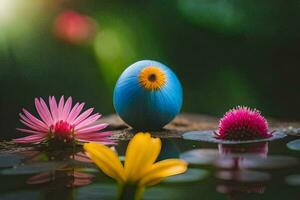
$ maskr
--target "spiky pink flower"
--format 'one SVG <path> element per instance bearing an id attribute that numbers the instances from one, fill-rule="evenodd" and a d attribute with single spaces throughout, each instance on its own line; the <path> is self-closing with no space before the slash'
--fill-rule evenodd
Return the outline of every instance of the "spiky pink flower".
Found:
<path id="1" fill-rule="evenodd" d="M 40 119 L 37 118 L 25 109 L 23 108 L 23 113 L 19 114 L 21 122 L 28 127 L 28 129 L 18 128 L 19 131 L 30 134 L 31 135 L 22 138 L 14 139 L 14 142 L 21 143 L 38 143 L 54 139 L 65 142 L 99 142 L 105 144 L 113 144 L 113 141 L 109 137 L 112 133 L 108 131 L 106 132 L 99 132 L 108 126 L 108 124 L 96 122 L 102 116 L 98 113 L 91 115 L 94 109 L 90 108 L 81 113 L 85 103 L 76 103 L 72 109 L 72 99 L 70 96 L 64 103 L 64 96 L 61 97 L 58 105 L 54 96 L 49 96 L 49 109 L 48 107 L 42 98 L 35 98 L 35 106 Z"/>
<path id="2" fill-rule="evenodd" d="M 252 140 L 272 137 L 272 133 L 269 133 L 267 120 L 262 116 L 258 110 L 239 106 L 231 110 L 226 113 L 219 123 L 219 129 L 216 134 L 216 138 L 220 139 L 229 140 Z"/>

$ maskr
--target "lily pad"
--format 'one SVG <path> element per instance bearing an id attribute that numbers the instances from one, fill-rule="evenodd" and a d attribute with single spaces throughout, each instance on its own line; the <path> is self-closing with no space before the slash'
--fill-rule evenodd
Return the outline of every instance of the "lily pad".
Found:
<path id="1" fill-rule="evenodd" d="M 205 179 L 209 174 L 210 173 L 206 170 L 200 169 L 188 169 L 187 172 L 184 173 L 179 175 L 169 177 L 164 180 L 163 183 L 184 183 L 193 182 Z"/>
<path id="2" fill-rule="evenodd" d="M 242 160 L 241 165 L 241 167 L 246 168 L 266 169 L 275 169 L 286 168 L 294 166 L 298 164 L 298 159 L 293 157 L 287 156 L 281 156 L 277 155 L 279 156 L 269 156 L 266 158 L 259 157 L 255 156 L 248 156 L 248 158 Z"/>
<path id="3" fill-rule="evenodd" d="M 223 156 L 225 157 L 221 157 L 213 163 L 214 166 L 218 168 L 225 169 L 231 169 L 236 168 L 240 169 L 241 168 L 240 164 L 241 160 L 241 157 L 237 156 L 236 157 L 232 156 Z"/>
<path id="4" fill-rule="evenodd" d="M 298 140 L 294 140 L 287 143 L 287 147 L 292 150 L 300 151 L 300 139 L 296 139 Z"/>
<path id="5" fill-rule="evenodd" d="M 56 170 L 63 166 L 61 163 L 53 162 L 45 162 L 41 163 L 37 163 L 26 165 L 20 165 L 15 167 L 2 170 L 0 172 L 1 175 L 21 175 L 34 174 L 43 172 L 52 171 Z"/>
<path id="6" fill-rule="evenodd" d="M 10 153 L 0 153 L 0 167 L 10 167 L 16 165 L 20 163 L 23 157 L 16 154 Z"/>
<path id="7" fill-rule="evenodd" d="M 244 170 L 234 170 L 230 171 L 221 171 L 217 172 L 215 176 L 219 179 L 224 180 L 242 182 L 262 182 L 267 181 L 271 179 L 271 175 L 265 172 L 261 172 Z"/>
<path id="8" fill-rule="evenodd" d="M 236 141 L 230 140 L 224 140 L 215 138 L 215 134 L 213 130 L 208 130 L 210 131 L 194 131 L 188 132 L 183 134 L 183 138 L 187 140 L 191 140 L 198 141 L 214 143 L 223 144 L 243 144 L 259 142 L 270 141 L 283 138 L 287 135 L 284 133 L 279 131 L 275 131 L 272 135 L 274 135 L 272 137 L 268 138 L 253 140 Z"/>
<path id="9" fill-rule="evenodd" d="M 288 127 L 283 129 L 283 131 L 287 133 L 287 135 L 294 136 L 300 136 L 300 128 L 295 128 L 291 126 Z"/>
<path id="10" fill-rule="evenodd" d="M 300 174 L 296 174 L 294 175 L 290 175 L 285 178 L 286 183 L 289 185 L 296 186 L 300 186 Z"/>
<path id="11" fill-rule="evenodd" d="M 190 164 L 199 165 L 209 165 L 213 163 L 219 156 L 219 154 L 218 150 L 212 149 L 196 149 L 198 150 L 193 150 L 185 152 L 180 155 L 180 158 L 184 160 Z"/>

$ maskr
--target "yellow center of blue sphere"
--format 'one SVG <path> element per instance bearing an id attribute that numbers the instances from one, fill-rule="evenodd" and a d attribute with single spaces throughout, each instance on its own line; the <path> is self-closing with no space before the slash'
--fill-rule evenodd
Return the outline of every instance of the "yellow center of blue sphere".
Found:
<path id="1" fill-rule="evenodd" d="M 158 67 L 153 66 L 149 66 L 142 69 L 139 75 L 139 82 L 145 89 L 152 90 L 157 90 L 161 89 L 164 85 L 166 81 L 166 76 L 164 72 Z"/>
<path id="2" fill-rule="evenodd" d="M 156 61 L 148 60 L 143 60 L 135 63 L 126 68 L 117 81 L 114 91 L 114 96 L 113 98 L 115 110 L 126 123 L 135 129 L 140 130 L 157 130 L 162 128 L 174 118 L 180 111 L 182 104 L 182 88 L 180 82 L 174 72 L 169 68 L 163 64 Z"/>

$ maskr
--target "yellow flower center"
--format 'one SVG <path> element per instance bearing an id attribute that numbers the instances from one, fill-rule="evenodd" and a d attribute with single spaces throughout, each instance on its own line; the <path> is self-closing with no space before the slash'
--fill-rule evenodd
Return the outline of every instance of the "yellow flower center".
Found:
<path id="1" fill-rule="evenodd" d="M 160 68 L 153 66 L 148 66 L 150 67 L 145 67 L 140 73 L 139 79 L 139 83 L 146 89 L 151 90 L 157 90 L 161 88 L 165 83 L 166 82 L 166 78 L 165 74 Z"/>

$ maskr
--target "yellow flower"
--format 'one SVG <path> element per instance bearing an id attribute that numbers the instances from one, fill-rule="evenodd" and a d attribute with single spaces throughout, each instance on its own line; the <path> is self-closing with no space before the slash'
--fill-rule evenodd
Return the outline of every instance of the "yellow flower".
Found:
<path id="1" fill-rule="evenodd" d="M 161 161 L 155 163 L 161 149 L 161 140 L 158 138 L 152 138 L 149 133 L 137 133 L 129 143 L 126 151 L 124 167 L 119 159 L 117 154 L 112 150 L 104 145 L 96 143 L 92 143 L 84 144 L 84 148 L 89 156 L 104 173 L 118 181 L 122 185 L 135 185 L 138 187 L 142 188 L 156 184 L 166 177 L 179 174 L 185 172 L 187 169 L 187 163 L 178 159 L 168 159 Z"/>
<path id="2" fill-rule="evenodd" d="M 163 72 L 160 68 L 153 66 L 148 66 L 141 71 L 139 77 L 139 82 L 145 89 L 152 90 L 157 90 L 164 86 L 166 82 L 166 77 L 165 72 Z"/>

